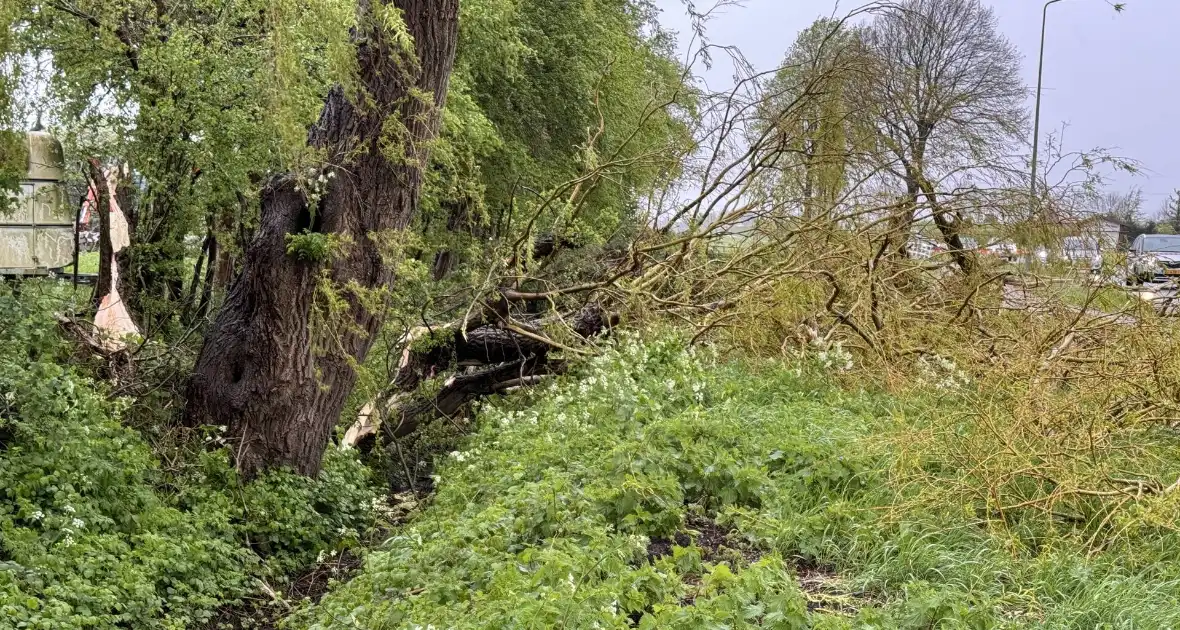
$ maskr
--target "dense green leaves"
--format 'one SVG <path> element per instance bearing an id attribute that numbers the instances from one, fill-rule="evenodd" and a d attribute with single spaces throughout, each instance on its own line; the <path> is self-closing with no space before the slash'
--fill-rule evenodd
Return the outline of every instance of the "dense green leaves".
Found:
<path id="1" fill-rule="evenodd" d="M 518 0 L 472 0 L 462 3 L 460 46 L 441 138 L 432 157 L 435 166 L 419 222 L 430 243 L 441 249 L 471 246 L 481 249 L 512 242 L 524 231 L 558 233 L 576 244 L 602 243 L 635 221 L 637 198 L 679 165 L 675 162 L 688 141 L 684 115 L 692 96 L 685 86 L 668 37 L 656 26 L 652 8 L 634 0 L 522 2 Z M 600 170 L 601 174 L 585 185 L 576 208 L 567 204 L 574 179 Z M 475 257 L 476 268 L 467 267 L 478 277 L 486 260 Z M 555 203 L 544 203 L 550 194 L 559 198 Z"/>
<path id="2" fill-rule="evenodd" d="M 117 3 L 87 0 L 65 3 L 24 0 L 6 4 L 5 25 L 14 33 L 0 50 L 8 62 L 33 56 L 49 66 L 44 78 L 48 99 L 40 105 L 75 163 L 94 156 L 130 166 L 130 176 L 122 183 L 134 229 L 125 274 L 138 285 L 128 298 L 149 324 L 165 323 L 176 313 L 188 273 L 186 237 L 215 232 L 226 251 L 240 246 L 251 224 L 260 183 L 270 173 L 300 169 L 315 158 L 306 149 L 307 128 L 315 121 L 328 85 L 350 78 L 348 28 L 354 20 L 351 2 L 313 2 L 254 0 L 183 2 L 130 1 Z"/>
<path id="3" fill-rule="evenodd" d="M 104 157 L 130 165 L 134 187 L 129 209 L 137 218 L 126 276 L 141 286 L 127 298 L 149 324 L 165 323 L 177 313 L 194 253 L 184 239 L 214 233 L 223 252 L 240 252 L 256 222 L 257 193 L 268 176 L 286 171 L 305 178 L 322 157 L 306 146 L 308 129 L 316 120 L 328 87 L 339 82 L 351 91 L 356 56 L 348 34 L 356 19 L 353 1 L 249 0 L 182 2 L 143 0 L 115 3 L 86 0 L 64 3 L 24 0 L 7 4 L 3 16 L 16 34 L 0 42 L 0 54 L 11 60 L 32 53 L 50 64 L 47 111 L 71 158 Z M 429 263 L 434 251 L 451 252 L 458 283 L 469 284 L 523 234 L 558 233 L 571 244 L 601 243 L 633 227 L 638 200 L 657 180 L 678 169 L 676 158 L 689 141 L 684 126 L 691 103 L 668 37 L 655 25 L 653 7 L 639 0 L 577 1 L 468 0 L 461 4 L 461 40 L 440 138 L 433 143 L 431 164 L 415 229 L 423 235 L 420 250 L 408 253 Z M 567 181 L 596 172 L 570 204 Z"/>
<path id="4" fill-rule="evenodd" d="M 100 386 L 69 366 L 65 346 L 56 331 L 52 313 L 67 305 L 41 285 L 24 285 L 18 300 L 8 289 L 0 289 L 0 319 L 7 323 L 0 331 L 0 626 L 7 628 L 80 628 L 85 627 L 188 628 L 204 620 L 219 606 L 251 591 L 255 577 L 286 573 L 313 563 L 318 553 L 357 539 L 373 519 L 372 493 L 365 470 L 347 456 L 332 454 L 318 480 L 277 472 L 246 486 L 239 482 L 223 449 L 202 454 L 193 466 L 174 459 L 167 473 L 140 434 L 119 424 L 120 403 L 108 400 Z"/>
<path id="5" fill-rule="evenodd" d="M 839 20 L 820 19 L 802 32 L 788 51 L 781 67 L 766 87 L 767 97 L 763 107 L 767 123 L 774 126 L 787 150 L 779 158 L 783 173 L 778 179 L 779 194 L 789 203 L 798 201 L 806 218 L 831 211 L 846 188 L 854 163 L 870 141 L 855 93 L 858 85 L 873 68 L 863 41 L 864 31 Z"/>
<path id="6" fill-rule="evenodd" d="M 0 216 L 10 211 L 12 195 L 18 192 L 19 181 L 25 174 L 27 156 L 22 135 L 11 130 L 14 113 L 13 94 L 19 79 L 21 65 L 10 61 L 6 63 L 0 62 Z M 0 24 L 8 26 L 17 14 L 17 8 L 8 2 L 0 7 Z M 6 53 L 12 46 L 13 31 L 6 28 L 0 31 L 0 55 Z"/>

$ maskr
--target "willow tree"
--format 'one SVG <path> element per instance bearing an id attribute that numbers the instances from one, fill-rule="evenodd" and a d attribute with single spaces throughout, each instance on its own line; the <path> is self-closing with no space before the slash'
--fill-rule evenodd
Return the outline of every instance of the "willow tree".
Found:
<path id="1" fill-rule="evenodd" d="M 688 127 L 694 112 L 695 93 L 689 89 L 669 37 L 659 27 L 649 3 L 633 0 L 570 2 L 563 0 L 464 0 L 461 10 L 459 47 L 439 138 L 432 151 L 422 205 L 412 229 L 414 241 L 409 260 L 400 261 L 405 279 L 392 294 L 389 320 L 365 369 L 350 411 L 358 411 L 373 399 L 390 400 L 432 378 L 472 393 L 479 378 L 469 374 L 450 379 L 460 365 L 469 372 L 473 362 L 496 365 L 520 360 L 540 369 L 548 347 L 505 330 L 508 325 L 534 326 L 541 320 L 578 340 L 583 332 L 597 329 L 584 316 L 598 311 L 585 291 L 558 292 L 545 299 L 521 299 L 502 305 L 507 318 L 479 318 L 484 300 L 500 301 L 500 288 L 518 296 L 598 281 L 611 253 L 624 247 L 641 225 L 644 199 L 675 173 L 691 140 Z M 457 331 L 467 324 L 463 335 L 438 334 L 430 339 L 431 358 L 399 370 L 406 339 L 427 329 Z M 427 399 L 422 406 L 427 416 L 451 410 L 453 405 Z M 434 396 L 441 389 L 427 384 L 422 393 Z M 402 432 L 417 423 L 405 420 Z"/>
<path id="2" fill-rule="evenodd" d="M 961 235 L 969 217 L 963 209 L 955 207 L 944 187 L 969 174 L 986 170 L 1019 137 L 1025 118 L 1025 90 L 1019 78 L 1019 56 L 1012 44 L 998 32 L 995 12 L 977 0 L 905 0 L 882 13 L 869 28 L 867 41 L 877 64 L 860 94 L 861 106 L 875 117 L 889 172 L 904 186 L 904 197 L 890 223 L 890 237 L 898 248 L 902 247 L 922 202 L 933 219 L 957 265 L 966 273 L 974 269 L 974 256 L 965 246 Z"/>
<path id="3" fill-rule="evenodd" d="M 235 463 L 249 477 L 266 468 L 285 466 L 307 475 L 318 471 L 329 436 L 357 379 L 356 365 L 364 361 L 383 318 L 380 306 L 368 298 L 395 281 L 383 244 L 409 225 L 416 212 L 431 141 L 436 137 L 458 41 L 459 0 L 393 0 L 389 3 L 360 1 L 354 33 L 356 82 L 334 88 L 327 96 L 318 122 L 311 128 L 308 143 L 323 154 L 322 168 L 311 178 L 283 175 L 270 180 L 262 193 L 260 226 L 246 253 L 244 266 L 206 338 L 190 383 L 186 415 L 190 424 L 224 425 L 235 440 Z M 313 331 L 312 318 L 318 300 L 332 300 L 335 329 Z"/>
<path id="4" fill-rule="evenodd" d="M 431 244 L 444 251 L 434 270 L 438 278 L 455 268 L 466 273 L 455 280 L 466 283 L 486 275 L 487 249 L 515 239 L 511 233 L 529 225 L 534 234 L 545 233 L 554 240 L 579 246 L 601 244 L 634 219 L 635 201 L 678 164 L 668 160 L 670 145 L 688 142 L 684 113 L 691 111 L 692 96 L 686 85 L 669 36 L 659 28 L 650 3 L 634 0 L 608 0 L 597 2 L 494 0 L 469 0 L 463 4 L 460 43 L 446 116 L 418 228 Z M 576 211 L 558 203 L 530 220 L 529 205 L 550 191 L 611 160 L 628 163 L 581 190 L 586 199 Z"/>
<path id="5" fill-rule="evenodd" d="M 354 10 L 351 1 L 297 2 L 293 0 L 71 0 L 10 0 L 4 3 L 10 29 L 8 55 L 37 55 L 51 64 L 44 108 L 47 121 L 76 158 L 105 158 L 128 165 L 137 194 L 126 209 L 133 227 L 124 275 L 135 287 L 129 302 L 147 321 L 149 333 L 164 327 L 184 307 L 182 287 L 189 274 L 187 236 L 216 237 L 222 253 L 241 246 L 253 218 L 259 184 L 269 173 L 289 168 L 329 86 L 330 64 L 346 39 L 345 26 Z M 293 128 L 303 129 L 292 141 Z"/>
<path id="6" fill-rule="evenodd" d="M 822 18 L 800 33 L 785 57 L 782 65 L 768 85 L 764 114 L 781 136 L 780 159 L 776 165 L 778 193 L 788 201 L 797 200 L 804 218 L 812 218 L 830 211 L 847 186 L 849 171 L 864 141 L 863 121 L 850 94 L 853 85 L 866 80 L 865 75 L 869 68 L 863 41 L 863 31 L 840 20 Z"/>

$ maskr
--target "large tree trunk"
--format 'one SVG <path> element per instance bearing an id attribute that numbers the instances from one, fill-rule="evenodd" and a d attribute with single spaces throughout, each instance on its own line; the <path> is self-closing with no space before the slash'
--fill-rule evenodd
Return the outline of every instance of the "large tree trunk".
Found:
<path id="1" fill-rule="evenodd" d="M 416 211 L 428 144 L 435 136 L 458 41 L 458 0 L 393 0 L 413 38 L 416 59 L 403 54 L 379 24 L 369 0 L 358 0 L 360 19 L 356 40 L 359 78 L 368 94 L 363 105 L 355 105 L 339 87 L 331 92 L 308 142 L 328 151 L 328 189 L 313 213 L 291 178 L 272 181 L 263 193 L 261 224 L 203 348 L 190 383 L 186 413 L 188 424 L 227 425 L 238 469 L 248 478 L 265 469 L 284 466 L 306 475 L 317 474 L 328 439 L 357 377 L 353 366 L 365 359 L 382 316 L 365 308 L 364 291 L 387 289 L 393 279 L 375 238 L 381 232 L 404 229 Z M 339 235 L 351 243 L 331 262 L 330 278 L 348 302 L 344 318 L 313 332 L 310 320 L 322 263 L 287 255 L 287 236 L 306 230 Z M 405 126 L 398 135 L 388 123 L 391 116 Z"/>
<path id="2" fill-rule="evenodd" d="M 938 200 L 935 190 L 928 180 L 922 180 L 922 187 L 923 193 L 930 206 L 933 219 L 947 245 L 952 259 L 964 274 L 970 275 L 976 270 L 975 254 L 965 246 L 961 233 L 962 218 L 958 213 L 943 207 Z"/>

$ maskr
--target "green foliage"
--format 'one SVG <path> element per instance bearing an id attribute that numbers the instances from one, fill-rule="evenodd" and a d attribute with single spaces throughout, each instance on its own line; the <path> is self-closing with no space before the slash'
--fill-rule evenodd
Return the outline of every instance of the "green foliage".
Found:
<path id="1" fill-rule="evenodd" d="M 289 0 L 203 0 L 195 2 L 156 2 L 152 0 L 51 2 L 16 0 L 5 3 L 4 24 L 12 34 L 0 52 L 6 63 L 32 54 L 53 65 L 47 76 L 48 99 L 41 105 L 74 164 L 92 156 L 130 166 L 132 176 L 121 184 L 129 193 L 125 210 L 137 218 L 124 272 L 138 287 L 128 297 L 132 307 L 151 328 L 170 322 L 191 269 L 184 264 L 187 236 L 214 231 L 224 249 L 234 247 L 253 223 L 261 181 L 273 172 L 300 171 L 319 160 L 307 146 L 307 129 L 316 119 L 328 87 L 337 81 L 349 86 L 356 57 L 347 31 L 355 22 L 355 2 L 348 0 L 309 3 Z M 0 101 L 0 124 L 10 108 Z"/>
<path id="2" fill-rule="evenodd" d="M 147 328 L 168 331 L 189 276 L 185 238 L 212 231 L 222 253 L 239 249 L 256 223 L 261 183 L 272 174 L 287 172 L 301 176 L 322 169 L 323 153 L 307 146 L 307 130 L 315 123 L 328 88 L 337 83 L 359 101 L 355 48 L 348 31 L 358 25 L 355 1 L 248 0 L 181 2 L 76 0 L 70 3 L 18 0 L 5 4 L 4 26 L 11 26 L 0 50 L 6 61 L 37 52 L 49 63 L 47 114 L 72 160 L 94 156 L 129 165 L 133 177 L 123 184 L 137 219 L 124 275 L 140 286 L 127 297 Z M 408 254 L 423 261 L 441 251 L 452 255 L 455 284 L 466 285 L 487 275 L 487 266 L 505 258 L 504 250 L 519 237 L 529 243 L 538 231 L 557 232 L 577 244 L 600 243 L 631 227 L 638 198 L 678 166 L 675 156 L 689 142 L 684 122 L 691 105 L 668 37 L 656 27 L 651 5 L 635 0 L 597 2 L 466 0 L 461 4 L 461 39 L 439 139 L 431 144 L 431 162 L 414 228 L 423 235 L 423 247 Z M 602 175 L 582 189 L 579 204 L 541 202 L 568 181 L 597 168 Z M 398 46 L 409 47 L 398 11 L 381 9 L 371 16 Z M 320 261 L 321 247 L 298 247 L 298 252 Z M 392 118 L 385 125 L 394 133 L 405 126 Z M 0 117 L 12 109 L 0 101 Z"/>
<path id="3" fill-rule="evenodd" d="M 418 263 L 413 274 L 400 273 L 389 300 L 387 326 L 364 365 L 350 407 L 357 410 L 385 390 L 401 355 L 400 337 L 425 321 L 450 321 L 462 316 L 470 301 L 471 286 L 481 291 L 500 279 L 515 247 L 529 255 L 534 241 L 542 232 L 578 247 L 564 249 L 544 270 L 544 282 L 523 282 L 522 290 L 585 282 L 588 274 L 598 272 L 602 243 L 620 242 L 635 230 L 640 199 L 679 168 L 679 156 L 687 152 L 693 95 L 686 87 L 667 35 L 658 29 L 649 3 L 627 0 L 585 2 L 501 0 L 463 0 L 460 6 L 460 41 L 438 139 L 431 143 L 431 164 L 425 175 L 420 207 L 411 229 L 421 238 L 404 253 Z M 568 203 L 573 179 L 592 173 L 574 203 Z"/>
<path id="4" fill-rule="evenodd" d="M 249 593 L 255 577 L 277 575 L 312 564 L 318 552 L 354 542 L 371 523 L 373 494 L 364 469 L 355 460 L 335 452 L 326 462 L 323 474 L 315 481 L 279 471 L 250 484 L 241 484 L 229 464 L 225 448 L 200 455 L 198 465 L 162 470 L 150 447 L 137 432 L 119 424 L 121 402 L 111 402 L 100 386 L 69 365 L 68 348 L 56 331 L 52 314 L 69 306 L 43 285 L 24 284 L 18 300 L 8 289 L 0 292 L 0 378 L 0 626 L 16 628 L 80 628 L 84 627 L 187 628 L 204 621 L 216 607 Z"/>
<path id="5" fill-rule="evenodd" d="M 489 120 L 494 123 L 504 141 L 497 153 L 481 164 L 492 204 L 502 208 L 520 183 L 542 191 L 576 176 L 586 166 L 590 152 L 608 159 L 619 153 L 627 158 L 675 141 L 681 123 L 657 107 L 667 102 L 687 102 L 688 94 L 674 95 L 683 88 L 669 38 L 655 26 L 653 9 L 642 2 L 618 0 L 599 2 L 522 2 L 511 0 L 487 0 L 465 3 L 458 74 L 464 76 Z M 642 168 L 620 173 L 618 187 L 608 186 L 599 202 L 622 211 L 631 186 L 639 186 L 653 174 Z M 605 132 L 594 147 L 587 146 L 589 138 L 602 122 Z"/>
<path id="6" fill-rule="evenodd" d="M 19 74 L 22 68 L 21 64 L 0 62 L 0 217 L 12 211 L 11 205 L 13 197 L 19 190 L 19 180 L 26 174 L 27 162 L 27 147 L 23 134 L 12 130 L 14 100 L 13 95 L 19 80 Z M 0 9 L 0 37 L 0 60 L 6 58 L 13 47 L 13 32 L 8 27 L 18 14 L 16 7 L 6 2 Z"/>
<path id="7" fill-rule="evenodd" d="M 176 501 L 181 508 L 194 513 L 208 512 L 223 515 L 234 525 L 234 538 L 248 544 L 250 550 L 266 560 L 265 572 L 279 576 L 294 572 L 313 563 L 319 553 L 356 546 L 373 522 L 375 494 L 368 471 L 349 455 L 332 448 L 326 455 L 320 476 L 312 479 L 281 471 L 268 473 L 248 484 L 243 484 L 229 463 L 228 453 L 223 450 L 202 453 L 199 465 L 186 476 L 173 482 L 180 489 Z"/>
<path id="8" fill-rule="evenodd" d="M 813 617 L 782 556 L 771 551 L 760 559 L 719 560 L 705 543 L 673 546 L 672 554 L 657 558 L 647 556 L 653 540 L 687 531 L 686 512 L 703 508 L 720 520 L 735 509 L 760 505 L 767 489 L 778 481 L 813 487 L 817 504 L 852 491 L 843 468 L 806 466 L 812 458 L 822 459 L 829 446 L 805 444 L 800 419 L 817 407 L 797 393 L 782 416 L 759 412 L 760 396 L 742 396 L 734 372 L 708 370 L 707 363 L 672 340 L 649 345 L 630 340 L 598 359 L 570 381 L 548 390 L 527 406 L 508 405 L 484 408 L 479 434 L 440 467 L 440 488 L 430 509 L 371 556 L 365 572 L 292 621 L 295 625 L 322 628 L 354 623 L 362 627 L 616 627 L 708 627 L 712 626 L 806 628 Z M 786 392 L 776 387 L 767 397 Z"/>
<path id="9" fill-rule="evenodd" d="M 97 274 L 99 269 L 99 252 L 81 252 L 79 255 L 79 273 L 84 274 Z M 63 273 L 73 273 L 73 263 L 63 268 Z"/>
<path id="10" fill-rule="evenodd" d="M 298 234 L 286 234 L 286 251 L 288 255 L 305 262 L 324 263 L 330 260 L 334 252 L 338 250 L 338 239 L 334 239 L 332 235 L 319 232 L 306 231 Z"/>
<path id="11" fill-rule="evenodd" d="M 912 457 L 881 436 L 913 428 L 925 414 L 945 414 L 946 399 L 917 398 L 903 402 L 881 395 L 841 390 L 825 382 L 836 366 L 804 368 L 769 364 L 719 366 L 672 340 L 644 344 L 627 339 L 559 383 L 527 397 L 494 402 L 480 410 L 478 432 L 440 463 L 437 495 L 430 506 L 371 555 L 363 573 L 289 620 L 290 627 L 605 628 L 1017 628 L 1170 627 L 1180 620 L 1173 604 L 1180 595 L 1180 572 L 1175 569 L 1176 534 L 1144 536 L 1136 549 L 1089 555 L 1069 527 L 1012 525 L 982 520 L 965 497 L 932 505 L 920 502 L 892 477 L 899 460 Z M 946 475 L 967 474 L 943 463 Z M 733 528 L 720 544 L 715 533 Z"/>
<path id="12" fill-rule="evenodd" d="M 636 200 L 660 178 L 678 169 L 677 157 L 689 141 L 683 113 L 692 104 L 668 37 L 655 25 L 653 9 L 644 2 L 629 0 L 598 2 L 474 0 L 462 3 L 460 46 L 439 141 L 435 145 L 419 226 L 433 247 L 460 253 L 477 277 L 487 259 L 477 255 L 483 248 L 515 240 L 524 230 L 558 233 L 579 244 L 601 243 L 628 225 L 635 212 Z M 564 203 L 566 182 L 600 168 L 605 175 L 581 191 L 586 199 L 575 208 Z M 545 204 L 551 193 L 559 200 Z"/>
<path id="13" fill-rule="evenodd" d="M 855 154 L 863 151 L 870 141 L 851 91 L 870 69 L 870 63 L 863 40 L 864 31 L 834 19 L 822 18 L 801 32 L 784 59 L 782 67 L 768 83 L 763 115 L 781 138 L 788 153 L 779 158 L 785 171 L 778 181 L 779 194 L 802 202 L 805 216 L 812 217 L 832 209 L 848 185 L 848 174 Z"/>
<path id="14" fill-rule="evenodd" d="M 27 172 L 27 146 L 24 134 L 4 130 L 0 128 L 0 218 L 13 211 L 12 203 L 19 191 L 20 180 L 24 178 Z M 2 77 L 0 77 L 0 92 L 4 89 Z M 0 113 L 0 125 L 5 118 Z"/>

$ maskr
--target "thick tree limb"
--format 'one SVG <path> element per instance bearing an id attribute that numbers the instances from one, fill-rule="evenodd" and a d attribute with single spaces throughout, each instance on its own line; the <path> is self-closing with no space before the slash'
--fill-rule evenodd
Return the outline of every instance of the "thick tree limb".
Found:
<path id="1" fill-rule="evenodd" d="M 436 418 L 454 416 L 474 399 L 533 383 L 564 368 L 564 364 L 549 357 L 551 349 L 575 350 L 546 337 L 537 322 L 511 324 L 499 322 L 479 325 L 463 334 L 458 323 L 432 329 L 434 338 L 428 342 L 421 341 L 430 330 L 419 329 L 407 335 L 404 341 L 407 345 L 399 369 L 388 390 L 366 406 L 352 427 L 346 432 L 344 444 L 351 447 L 367 435 L 381 430 L 385 440 L 406 436 L 425 422 Z M 561 319 L 573 333 L 585 340 L 600 335 L 618 323 L 618 316 L 593 303 Z M 455 369 L 461 370 L 448 377 L 439 390 L 427 396 L 415 393 L 423 383 Z M 422 350 L 413 350 L 415 342 L 424 345 Z"/>
<path id="2" fill-rule="evenodd" d="M 471 401 L 500 391 L 514 384 L 518 385 L 536 376 L 553 373 L 554 366 L 546 364 L 544 357 L 532 357 L 450 377 L 438 392 L 429 397 L 415 396 L 395 408 L 386 416 L 389 420 L 382 424 L 383 437 L 388 440 L 404 437 L 415 431 L 422 423 L 435 418 L 453 416 Z"/>

